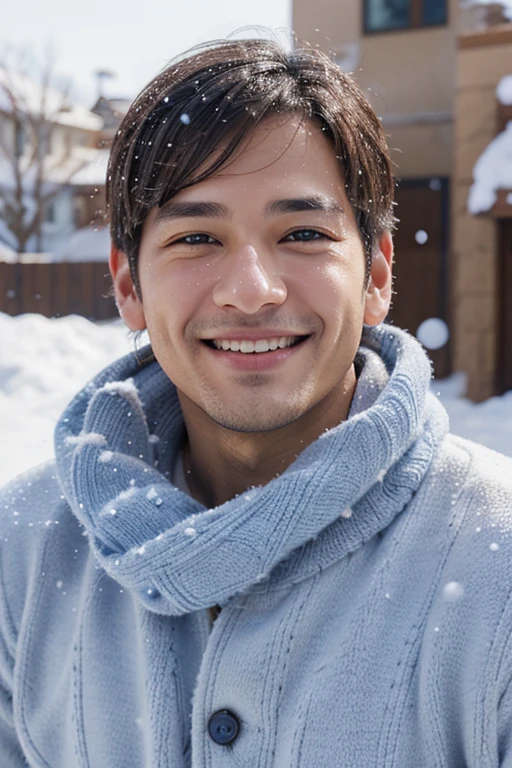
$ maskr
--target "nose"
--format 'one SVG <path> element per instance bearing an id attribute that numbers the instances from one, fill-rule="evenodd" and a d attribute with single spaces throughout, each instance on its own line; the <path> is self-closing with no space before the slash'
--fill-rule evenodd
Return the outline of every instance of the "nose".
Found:
<path id="1" fill-rule="evenodd" d="M 280 276 L 276 273 L 270 260 L 266 260 L 265 264 L 255 248 L 249 245 L 241 248 L 226 261 L 225 272 L 215 285 L 213 292 L 213 299 L 216 305 L 223 308 L 231 306 L 247 314 L 254 314 L 266 305 L 280 305 L 285 301 L 287 294 L 286 286 Z"/>

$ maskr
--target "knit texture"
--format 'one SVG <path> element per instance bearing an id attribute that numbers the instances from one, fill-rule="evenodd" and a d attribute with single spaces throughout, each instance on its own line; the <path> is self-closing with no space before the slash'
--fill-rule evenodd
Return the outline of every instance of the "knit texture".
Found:
<path id="1" fill-rule="evenodd" d="M 430 366 L 418 343 L 397 330 L 386 327 L 365 332 L 356 367 L 359 377 L 348 421 L 317 439 L 281 477 L 214 510 L 205 510 L 168 481 L 185 428 L 174 389 L 157 365 L 132 354 L 110 367 L 75 399 L 57 428 L 57 461 L 31 471 L 0 491 L 0 764 L 9 768 L 324 768 L 512 768 L 512 461 L 480 446 L 444 434 L 447 416 L 428 390 Z M 207 728 L 211 717 L 228 709 L 240 724 L 237 738 L 227 747 L 215 742 Z M 223 607 L 211 628 L 202 606 L 211 602 Z"/>
<path id="2" fill-rule="evenodd" d="M 262 487 L 254 488 L 216 508 L 207 509 L 171 484 L 156 467 L 164 460 L 158 453 L 158 441 L 165 436 L 168 442 L 167 464 L 172 466 L 184 430 L 176 390 L 156 362 L 139 371 L 130 355 L 98 379 L 68 407 L 56 430 L 56 452 L 59 477 L 73 511 L 86 528 L 98 562 L 118 583 L 135 592 L 149 610 L 174 616 L 222 604 L 265 578 L 292 553 L 329 528 L 330 549 L 338 559 L 353 551 L 392 521 L 417 489 L 449 424 L 443 408 L 429 393 L 430 365 L 418 343 L 402 331 L 383 326 L 366 330 L 360 354 L 364 359 L 361 389 L 382 380 L 380 358 L 384 361 L 390 379 L 372 406 L 330 430 L 305 449 L 283 474 Z"/>

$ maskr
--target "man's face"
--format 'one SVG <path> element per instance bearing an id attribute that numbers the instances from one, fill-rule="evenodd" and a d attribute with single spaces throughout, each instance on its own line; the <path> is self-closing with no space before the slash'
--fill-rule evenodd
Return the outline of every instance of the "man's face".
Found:
<path id="1" fill-rule="evenodd" d="M 365 254 L 333 148 L 316 123 L 301 124 L 297 117 L 271 117 L 255 130 L 245 148 L 215 175 L 180 192 L 160 209 L 152 210 L 144 225 L 139 254 L 139 269 L 142 303 L 132 291 L 128 311 L 122 313 L 131 328 L 147 327 L 156 359 L 177 387 L 184 412 L 199 412 L 216 423 L 235 431 L 264 432 L 291 424 L 320 403 L 345 397 L 353 377 L 352 363 L 359 344 L 363 320 L 368 321 L 368 297 L 365 288 Z"/>

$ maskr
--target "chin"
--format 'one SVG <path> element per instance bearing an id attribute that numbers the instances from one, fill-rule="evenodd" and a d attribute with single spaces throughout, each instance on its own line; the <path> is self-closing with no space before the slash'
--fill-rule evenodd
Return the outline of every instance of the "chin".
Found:
<path id="1" fill-rule="evenodd" d="M 265 413 L 259 414 L 255 413 L 253 409 L 250 413 L 246 411 L 234 412 L 231 408 L 229 413 L 211 412 L 206 411 L 208 416 L 217 424 L 222 427 L 231 431 L 243 433 L 262 433 L 274 431 L 284 428 L 298 420 L 307 409 L 293 410 L 288 409 L 285 413 L 276 406 L 274 413 L 268 411 L 274 409 L 266 409 Z"/>

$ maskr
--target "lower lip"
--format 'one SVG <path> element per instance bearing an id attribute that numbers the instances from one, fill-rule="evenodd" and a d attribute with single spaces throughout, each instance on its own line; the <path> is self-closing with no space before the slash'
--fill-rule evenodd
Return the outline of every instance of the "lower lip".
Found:
<path id="1" fill-rule="evenodd" d="M 307 339 L 294 346 L 283 348 L 279 348 L 273 351 L 258 353 L 246 353 L 225 351 L 212 348 L 207 345 L 204 345 L 206 349 L 214 355 L 217 360 L 237 370 L 248 371 L 257 371 L 270 369 L 283 363 L 289 359 L 294 355 L 307 343 Z"/>

